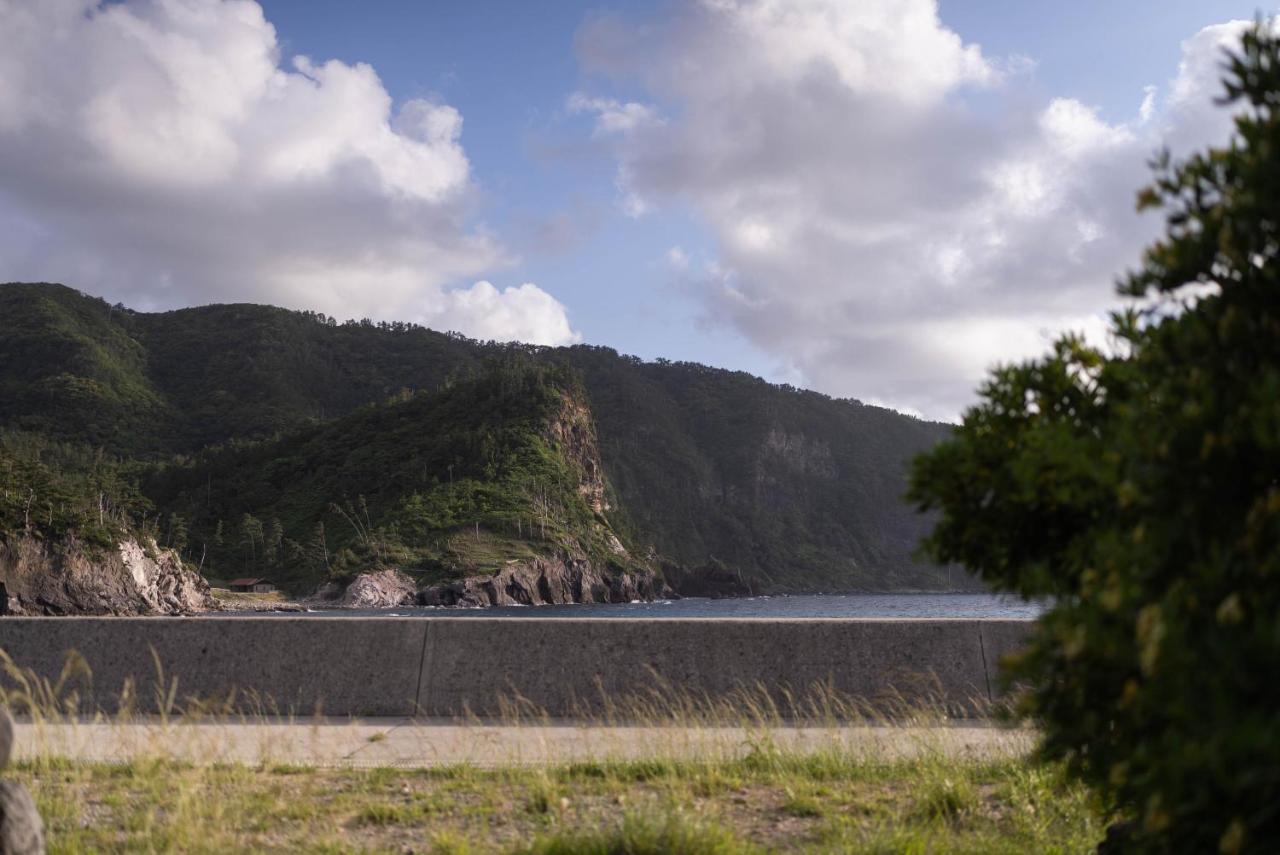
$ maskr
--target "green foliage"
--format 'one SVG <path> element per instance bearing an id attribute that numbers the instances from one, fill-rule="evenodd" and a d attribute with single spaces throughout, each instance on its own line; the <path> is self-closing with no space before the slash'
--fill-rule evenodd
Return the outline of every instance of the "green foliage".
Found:
<path id="1" fill-rule="evenodd" d="M 1140 196 L 1141 205 L 1166 207 L 1168 234 L 1146 252 L 1143 267 L 1121 282 L 1122 293 L 1148 301 L 1144 307 L 1115 315 L 1112 328 L 1122 353 L 1108 356 L 1068 336 L 1040 361 L 1000 369 L 982 388 L 982 403 L 969 411 L 954 440 L 916 461 L 911 494 L 920 507 L 943 512 L 928 546 L 940 560 L 963 562 L 1000 587 L 1053 601 L 1015 675 L 1031 681 L 1031 710 L 1045 722 L 1043 750 L 1095 787 L 1114 806 L 1138 819 L 1131 845 L 1135 851 L 1266 851 L 1280 836 L 1280 688 L 1272 677 L 1280 654 L 1280 251 L 1280 40 L 1261 24 L 1228 62 L 1225 101 L 1242 107 L 1233 144 L 1177 163 L 1158 157 L 1156 182 Z"/>
<path id="2" fill-rule="evenodd" d="M 73 536 L 90 546 L 110 547 L 141 525 L 147 528 L 146 535 L 154 536 L 155 519 L 149 519 L 150 504 L 139 494 L 135 475 L 120 462 L 99 450 L 51 441 L 41 435 L 0 431 L 0 542 L 25 535 L 52 542 Z M 181 534 L 182 520 L 173 518 L 170 525 L 171 535 L 176 527 Z"/>
<path id="3" fill-rule="evenodd" d="M 514 850 L 521 855 L 732 855 L 764 851 L 737 836 L 722 826 L 704 821 L 700 822 L 676 813 L 656 816 L 638 813 L 627 813 L 618 828 L 550 835 L 539 838 L 527 848 Z"/>
<path id="4" fill-rule="evenodd" d="M 0 414 L 6 414 L 3 427 L 39 432 L 93 446 L 105 446 L 112 450 L 131 450 L 155 441 L 157 425 L 173 415 L 146 375 L 147 350 L 129 333 L 135 316 L 125 308 L 83 296 L 62 286 L 9 284 L 0 287 L 0 401 Z"/>
<path id="5" fill-rule="evenodd" d="M 574 347 L 568 360 L 582 371 L 598 422 L 602 457 L 625 521 L 620 523 L 635 538 L 689 568 L 715 560 L 744 573 L 757 589 L 776 591 L 963 587 L 974 583 L 963 574 L 913 560 L 913 553 L 931 523 L 900 500 L 906 488 L 908 460 L 948 436 L 948 426 L 917 420 L 888 410 L 768 383 L 743 372 L 729 372 L 691 363 L 641 362 L 602 348 Z"/>
<path id="6" fill-rule="evenodd" d="M 156 467 L 146 482 L 147 492 L 190 522 L 191 539 L 208 558 L 207 570 L 220 577 L 265 573 L 285 583 L 305 588 L 331 574 L 344 575 L 373 566 L 397 566 L 445 577 L 467 572 L 498 570 L 509 559 L 531 557 L 541 551 L 572 550 L 607 560 L 606 528 L 577 490 L 584 474 L 575 465 L 575 450 L 559 446 L 552 427 L 581 392 L 571 371 L 518 358 L 490 363 L 481 372 L 444 390 L 374 407 L 273 440 L 213 449 L 185 463 Z M 218 526 L 235 519 L 234 537 L 217 544 Z"/>
<path id="7" fill-rule="evenodd" d="M 528 359 L 546 366 L 566 365 L 583 378 L 582 399 L 595 417 L 611 507 L 606 521 L 641 554 L 653 551 L 690 569 L 717 561 L 739 572 L 755 589 L 777 591 L 974 587 L 968 576 L 913 561 L 912 552 L 929 525 L 902 502 L 908 460 L 946 436 L 949 429 L 874 407 L 766 383 L 747 374 L 665 361 L 646 363 L 601 347 L 548 348 L 479 342 L 402 323 L 336 322 L 319 314 L 248 305 L 210 306 L 156 314 L 130 312 L 57 285 L 0 285 L 0 427 L 20 428 L 179 472 L 198 465 L 205 474 L 206 502 L 226 500 L 215 509 L 199 505 L 195 483 L 170 484 L 164 475 L 147 480 L 147 491 L 165 521 L 175 512 L 187 525 L 187 557 L 219 575 L 288 572 L 300 580 L 343 571 L 366 560 L 426 560 L 426 555 L 368 551 L 341 509 L 365 496 L 373 514 L 364 527 L 384 533 L 396 526 L 400 543 L 413 551 L 427 538 L 444 561 L 487 566 L 499 557 L 527 557 L 527 510 L 514 509 L 484 465 L 452 476 L 452 490 L 415 482 L 399 505 L 376 497 L 408 482 L 390 445 L 376 442 L 377 454 L 355 448 L 379 417 L 373 411 L 402 414 L 480 372 L 488 360 Z M 314 468 L 274 484 L 290 496 L 246 493 L 242 503 L 231 488 L 244 461 L 257 460 L 267 470 L 269 449 L 310 459 Z M 239 526 L 246 512 L 268 529 L 274 516 L 283 528 L 275 548 L 255 534 L 246 544 Z M 465 443 L 450 453 L 487 457 L 493 451 Z M 444 530 L 471 523 L 470 541 L 453 532 L 444 543 Z M 317 453 L 327 450 L 354 457 L 322 461 Z M 358 475 L 362 486 L 336 478 L 337 470 Z M 327 538 L 315 538 L 314 521 L 324 520 Z M 448 460 L 434 477 L 449 483 Z M 469 421 L 450 434 L 471 435 Z M 402 415 L 386 415 L 392 430 Z M 374 478 L 370 466 L 389 467 Z"/>

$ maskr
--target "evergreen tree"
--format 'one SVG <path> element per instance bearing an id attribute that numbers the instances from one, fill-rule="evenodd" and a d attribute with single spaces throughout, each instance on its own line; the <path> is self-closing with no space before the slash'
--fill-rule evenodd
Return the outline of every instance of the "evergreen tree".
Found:
<path id="1" fill-rule="evenodd" d="M 1110 806 L 1136 819 L 1123 851 L 1267 852 L 1280 840 L 1280 646 L 1280 212 L 1280 45 L 1271 25 L 1258 25 L 1229 62 L 1224 102 L 1241 107 L 1232 144 L 1174 163 L 1166 154 L 1157 159 L 1155 184 L 1140 196 L 1141 205 L 1166 207 L 1167 233 L 1145 253 L 1143 266 L 1120 283 L 1123 294 L 1147 300 L 1147 308 L 1115 314 L 1112 327 L 1122 352 L 1108 355 L 1069 335 L 1044 359 L 1001 369 L 990 378 L 953 439 L 918 461 L 911 493 L 921 507 L 943 512 L 928 546 L 942 560 L 963 562 L 996 586 L 1051 602 L 1015 674 L 1031 685 L 1030 709 L 1042 722 L 1043 752 L 1098 789 Z"/>
<path id="2" fill-rule="evenodd" d="M 243 553 L 247 560 L 246 566 L 251 569 L 257 564 L 258 546 L 263 541 L 263 527 L 261 521 L 251 514 L 245 513 L 240 520 L 240 543 L 243 549 Z"/>

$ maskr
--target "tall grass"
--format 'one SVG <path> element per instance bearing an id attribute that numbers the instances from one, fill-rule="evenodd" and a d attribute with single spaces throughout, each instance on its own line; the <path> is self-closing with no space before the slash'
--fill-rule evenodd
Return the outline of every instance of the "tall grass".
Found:
<path id="1" fill-rule="evenodd" d="M 448 724 L 455 739 L 480 745 L 500 739 L 546 748 L 484 762 L 442 762 L 436 753 L 441 724 L 379 729 L 361 737 L 362 752 L 399 751 L 405 767 L 361 766 L 358 757 L 316 759 L 285 747 L 287 735 L 303 730 L 328 739 L 335 721 L 283 717 L 269 698 L 236 693 L 213 699 L 185 698 L 157 658 L 155 688 L 144 700 L 128 687 L 105 708 L 90 699 L 91 673 L 75 656 L 55 679 L 43 679 L 0 654 L 0 698 L 23 722 L 15 773 L 30 787 L 44 813 L 51 851 L 410 851 L 568 853 L 811 851 L 1087 851 L 1101 835 L 1103 813 L 1052 767 L 1035 766 L 1025 756 L 1034 734 L 1015 730 L 1006 742 L 969 744 L 973 709 L 887 697 L 868 702 L 819 686 L 797 696 L 756 687 L 717 697 L 684 693 L 658 681 L 644 694 L 610 700 L 589 717 L 572 723 L 553 719 L 522 698 L 511 697 L 498 720 L 463 717 Z M 121 744 L 119 756 L 102 756 L 103 743 Z M 243 744 L 246 737 L 259 740 L 247 762 Z M 77 746 L 99 748 L 91 761 Z M 349 722 L 362 735 L 371 723 Z"/>

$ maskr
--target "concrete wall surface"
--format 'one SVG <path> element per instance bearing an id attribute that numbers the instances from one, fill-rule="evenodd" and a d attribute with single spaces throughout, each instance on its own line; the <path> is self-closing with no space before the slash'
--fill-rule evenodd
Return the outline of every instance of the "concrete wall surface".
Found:
<path id="1" fill-rule="evenodd" d="M 178 707 L 192 698 L 217 701 L 235 696 L 237 708 L 282 713 L 348 715 L 494 716 L 509 713 L 513 705 L 559 718 L 613 711 L 625 716 L 629 705 L 673 697 L 722 698 L 742 691 L 767 692 L 776 700 L 809 695 L 815 688 L 872 703 L 929 701 L 973 709 L 998 692 L 997 659 L 1022 646 L 1032 625 L 1029 621 L 998 620 L 744 619 L 401 618 L 317 617 L 57 618 L 0 617 L 0 646 L 16 666 L 55 684 L 74 650 L 86 667 L 69 671 L 57 694 L 79 696 L 81 710 L 115 710 L 127 684 L 140 709 L 153 710 L 176 678 Z M 7 691 L 21 690 L 21 683 L 10 667 L 0 680 Z"/>

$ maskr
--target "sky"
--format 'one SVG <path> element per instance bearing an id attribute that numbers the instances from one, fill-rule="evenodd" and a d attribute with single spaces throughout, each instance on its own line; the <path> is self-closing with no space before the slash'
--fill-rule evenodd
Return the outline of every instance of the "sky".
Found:
<path id="1" fill-rule="evenodd" d="M 1134 264 L 1162 224 L 1132 204 L 1157 148 L 1185 154 L 1230 138 L 1230 112 L 1213 104 L 1222 52 L 1266 6 L 1228 1 L 1154 0 L 1008 3 L 991 0 L 618 0 L 614 2 L 418 2 L 310 0 L 0 0 L 0 281 L 57 281 L 146 311 L 241 300 L 319 310 L 340 318 L 406 319 L 484 339 L 605 345 L 646 358 L 691 359 L 937 419 L 957 419 L 992 364 L 1035 356 L 1063 329 L 1102 337 L 1116 277 Z"/>

